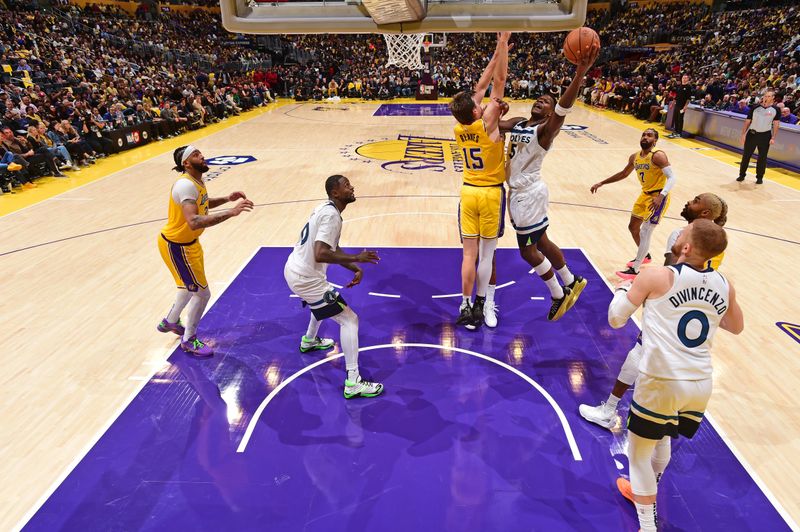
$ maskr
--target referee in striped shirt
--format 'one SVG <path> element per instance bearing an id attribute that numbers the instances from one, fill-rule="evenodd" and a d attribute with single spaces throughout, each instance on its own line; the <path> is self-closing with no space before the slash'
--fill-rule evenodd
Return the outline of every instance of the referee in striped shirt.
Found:
<path id="1" fill-rule="evenodd" d="M 756 169 L 756 184 L 762 184 L 767 162 L 767 156 L 770 146 L 774 143 L 779 128 L 781 114 L 778 108 L 774 105 L 775 97 L 775 90 L 767 90 L 761 99 L 760 105 L 751 108 L 744 123 L 741 139 L 743 150 L 738 181 L 743 183 L 749 165 L 750 159 L 757 147 L 758 157 Z"/>

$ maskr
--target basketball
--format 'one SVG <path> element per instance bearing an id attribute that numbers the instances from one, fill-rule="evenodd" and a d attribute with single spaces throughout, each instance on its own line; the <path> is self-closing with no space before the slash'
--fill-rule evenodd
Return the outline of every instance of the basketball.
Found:
<path id="1" fill-rule="evenodd" d="M 567 60 L 573 64 L 577 65 L 582 55 L 588 53 L 593 43 L 596 43 L 600 47 L 600 40 L 598 34 L 592 29 L 588 27 L 582 27 L 572 30 L 566 37 L 563 47 L 564 54 Z"/>

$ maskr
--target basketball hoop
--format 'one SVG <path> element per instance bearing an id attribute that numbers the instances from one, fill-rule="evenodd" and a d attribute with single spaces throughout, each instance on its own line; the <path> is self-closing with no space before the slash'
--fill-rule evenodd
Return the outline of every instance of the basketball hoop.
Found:
<path id="1" fill-rule="evenodd" d="M 404 68 L 419 70 L 423 69 L 423 65 L 421 61 L 420 52 L 423 47 L 428 48 L 431 44 L 424 42 L 425 33 L 419 33 L 417 34 L 383 34 L 386 41 L 389 54 L 387 66 L 395 65 Z"/>

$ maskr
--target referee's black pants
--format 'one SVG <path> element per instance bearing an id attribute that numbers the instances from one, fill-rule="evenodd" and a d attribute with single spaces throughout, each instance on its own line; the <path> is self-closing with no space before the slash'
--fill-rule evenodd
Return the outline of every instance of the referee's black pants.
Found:
<path id="1" fill-rule="evenodd" d="M 675 111 L 674 109 L 673 128 L 676 135 L 682 135 L 683 130 L 684 120 L 685 113 L 679 111 L 684 107 L 675 105 Z"/>
<path id="2" fill-rule="evenodd" d="M 757 132 L 749 129 L 746 135 L 740 168 L 739 177 L 743 179 L 749 166 L 750 159 L 757 147 L 758 151 L 758 157 L 756 169 L 756 176 L 757 180 L 762 180 L 764 176 L 766 168 L 768 152 L 770 147 L 771 131 L 761 132 Z"/>

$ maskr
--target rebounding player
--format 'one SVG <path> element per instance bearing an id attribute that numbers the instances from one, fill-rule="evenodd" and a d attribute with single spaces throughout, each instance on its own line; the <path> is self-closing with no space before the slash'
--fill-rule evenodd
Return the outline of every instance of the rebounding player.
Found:
<path id="1" fill-rule="evenodd" d="M 505 191 L 503 185 L 506 177 L 504 155 L 504 139 L 499 130 L 499 122 L 502 115 L 502 100 L 507 74 L 509 32 L 498 33 L 496 50 L 492 59 L 472 92 L 466 91 L 456 94 L 450 104 L 450 110 L 458 122 L 454 130 L 455 138 L 464 160 L 463 184 L 460 195 L 459 214 L 460 233 L 463 244 L 463 256 L 461 268 L 462 290 L 462 301 L 456 323 L 472 330 L 480 326 L 484 321 L 483 309 L 492 270 L 492 261 L 498 238 L 502 236 L 505 204 Z M 484 109 L 481 105 L 483 95 L 492 82 L 491 99 Z M 476 292 L 474 307 L 470 304 L 474 284 Z"/>
<path id="2" fill-rule="evenodd" d="M 579 412 L 585 419 L 607 429 L 611 428 L 616 424 L 618 403 L 626 392 L 633 384 L 639 374 L 639 367 L 642 357 L 641 334 L 626 357 L 613 388 L 607 400 L 603 402 L 598 406 L 592 406 L 585 404 L 579 405 Z M 690 224 L 697 219 L 709 219 L 721 227 L 725 225 L 727 218 L 727 204 L 718 196 L 712 193 L 704 193 L 687 202 L 681 214 Z M 672 249 L 683 229 L 678 227 L 670 236 L 666 248 L 664 266 L 676 264 L 677 256 L 673 254 Z M 705 266 L 717 270 L 724 258 L 724 252 L 710 259 Z"/>
<path id="3" fill-rule="evenodd" d="M 364 250 L 356 255 L 346 254 L 339 246 L 342 224 L 341 214 L 347 205 L 355 201 L 354 189 L 347 178 L 341 175 L 334 175 L 327 178 L 324 186 L 329 199 L 313 211 L 285 265 L 284 274 L 288 286 L 312 311 L 306 335 L 301 339 L 300 350 L 305 352 L 315 349 L 328 349 L 333 347 L 333 340 L 321 339 L 317 336 L 321 320 L 331 318 L 340 325 L 340 339 L 346 365 L 346 379 L 344 385 L 344 397 L 348 399 L 356 397 L 374 397 L 381 394 L 384 388 L 382 384 L 363 380 L 358 370 L 358 316 L 347 304 L 338 291 L 327 281 L 326 272 L 328 264 L 338 264 L 353 272 L 354 276 L 347 289 L 360 283 L 364 272 L 356 263 L 378 264 L 379 259 L 377 252 Z"/>
<path id="4" fill-rule="evenodd" d="M 652 234 L 668 207 L 670 200 L 669 193 L 675 184 L 676 178 L 664 151 L 654 149 L 659 137 L 658 131 L 648 127 L 643 133 L 640 140 L 641 151 L 632 154 L 626 166 L 623 170 L 600 182 L 593 185 L 590 190 L 593 194 L 604 185 L 616 182 L 626 178 L 635 168 L 642 190 L 633 207 L 628 228 L 634 241 L 638 247 L 637 254 L 634 260 L 628 263 L 626 270 L 617 272 L 617 275 L 625 279 L 631 279 L 637 275 L 642 264 L 650 261 L 649 250 Z"/>
<path id="5" fill-rule="evenodd" d="M 210 298 L 210 293 L 205 275 L 203 250 L 198 239 L 207 227 L 213 226 L 253 208 L 253 202 L 248 200 L 243 192 L 233 192 L 226 197 L 209 198 L 202 176 L 209 169 L 201 152 L 190 145 L 175 150 L 173 155 L 175 164 L 174 170 L 183 173 L 172 186 L 168 210 L 168 220 L 158 238 L 158 245 L 161 256 L 174 278 L 178 288 L 177 299 L 168 314 L 156 328 L 161 332 L 172 332 L 182 336 L 181 349 L 196 357 L 210 357 L 214 351 L 196 336 L 197 325 Z M 209 215 L 209 209 L 241 199 L 233 208 Z M 190 302 L 185 329 L 180 320 L 181 312 Z"/>
<path id="6" fill-rule="evenodd" d="M 698 430 L 712 391 L 712 365 L 710 348 L 718 326 L 737 335 L 744 329 L 743 313 L 737 302 L 733 286 L 718 272 L 706 267 L 706 262 L 725 251 L 727 241 L 724 229 L 709 220 L 697 219 L 683 229 L 671 252 L 678 257 L 676 265 L 654 267 L 643 270 L 632 283 L 623 281 L 617 289 L 608 311 L 608 323 L 615 328 L 622 327 L 639 306 L 644 305 L 643 330 L 643 356 L 628 419 L 628 454 L 630 465 L 630 483 L 620 477 L 617 483 L 622 494 L 631 498 L 635 504 L 641 530 L 647 532 L 657 530 L 656 500 L 657 485 L 671 458 L 671 439 L 682 435 L 690 439 Z"/>
<path id="7" fill-rule="evenodd" d="M 500 126 L 501 133 L 511 133 L 508 152 L 509 166 L 509 211 L 511 220 L 516 232 L 520 254 L 533 268 L 546 284 L 551 294 L 552 301 L 547 320 L 557 321 L 575 302 L 588 282 L 582 277 L 573 275 L 567 266 L 561 249 L 549 239 L 546 232 L 549 225 L 547 213 L 549 201 L 548 188 L 540 176 L 543 161 L 574 103 L 587 71 L 591 68 L 599 53 L 599 46 L 595 45 L 586 56 L 582 57 L 570 84 L 558 101 L 550 94 L 541 95 L 531 108 L 531 116 L 527 119 L 520 117 L 501 121 Z M 554 269 L 565 286 L 560 285 Z"/>

